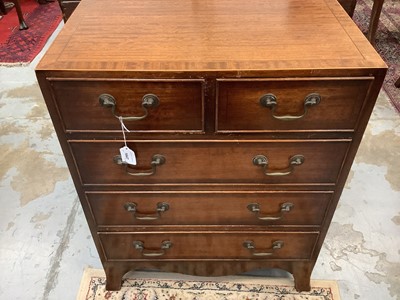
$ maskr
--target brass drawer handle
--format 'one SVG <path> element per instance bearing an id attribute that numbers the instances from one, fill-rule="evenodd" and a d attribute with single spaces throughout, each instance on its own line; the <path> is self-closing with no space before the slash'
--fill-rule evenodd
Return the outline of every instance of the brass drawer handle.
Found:
<path id="1" fill-rule="evenodd" d="M 303 164 L 305 160 L 305 156 L 298 154 L 300 155 L 295 155 L 289 158 L 289 165 L 286 169 L 272 171 L 268 171 L 268 162 L 269 162 L 267 157 L 263 155 L 256 155 L 253 159 L 253 163 L 254 165 L 262 167 L 264 170 L 264 174 L 267 176 L 285 176 L 290 174 L 294 171 L 294 167 Z"/>
<path id="2" fill-rule="evenodd" d="M 113 160 L 115 164 L 121 165 L 125 166 L 125 170 L 127 174 L 134 176 L 150 176 L 155 174 L 156 172 L 156 167 L 161 165 L 165 163 L 166 160 L 164 156 L 159 154 L 155 154 L 152 158 L 151 165 L 151 169 L 145 170 L 138 170 L 133 167 L 133 166 L 123 162 L 121 156 L 119 155 L 114 156 Z"/>
<path id="3" fill-rule="evenodd" d="M 140 220 L 156 220 L 161 218 L 161 213 L 165 212 L 169 209 L 169 205 L 167 203 L 161 202 L 157 203 L 156 209 L 156 213 L 151 213 L 147 214 L 138 212 L 136 203 L 131 203 L 125 203 L 124 207 L 127 211 L 132 213 L 135 219 Z"/>
<path id="4" fill-rule="evenodd" d="M 161 244 L 160 249 L 147 249 L 144 247 L 144 243 L 141 241 L 133 241 L 133 245 L 135 249 L 139 251 L 143 256 L 150 257 L 155 257 L 162 256 L 166 254 L 166 250 L 170 249 L 173 245 L 171 241 L 163 241 Z"/>
<path id="5" fill-rule="evenodd" d="M 269 93 L 262 96 L 259 100 L 261 106 L 272 109 L 271 110 L 272 116 L 276 119 L 286 121 L 296 120 L 302 118 L 306 115 L 309 106 L 310 107 L 319 104 L 321 100 L 321 96 L 320 95 L 316 93 L 312 93 L 306 96 L 304 100 L 304 110 L 303 114 L 299 115 L 287 115 L 279 116 L 275 114 L 277 106 L 277 97 L 274 95 Z"/>
<path id="6" fill-rule="evenodd" d="M 147 94 L 143 96 L 141 105 L 144 113 L 142 116 L 118 116 L 115 112 L 117 104 L 116 105 L 116 100 L 112 95 L 108 94 L 100 94 L 99 99 L 100 105 L 107 108 L 111 108 L 111 112 L 116 118 L 121 119 L 124 121 L 136 121 L 144 119 L 148 116 L 148 108 L 154 108 L 158 106 L 160 102 L 159 98 L 156 95 L 152 94 Z"/>
<path id="7" fill-rule="evenodd" d="M 242 246 L 249 250 L 253 256 L 261 257 L 270 256 L 274 255 L 276 250 L 283 248 L 284 244 L 284 242 L 279 240 L 278 241 L 274 241 L 271 246 L 271 248 L 263 250 L 257 250 L 253 241 L 245 241 Z"/>
<path id="8" fill-rule="evenodd" d="M 260 204 L 256 203 L 252 203 L 247 205 L 248 210 L 256 214 L 257 218 L 261 220 L 268 221 L 281 220 L 285 213 L 289 213 L 294 206 L 294 204 L 288 202 L 286 203 L 281 204 L 279 213 L 275 215 L 266 215 L 261 213 Z"/>

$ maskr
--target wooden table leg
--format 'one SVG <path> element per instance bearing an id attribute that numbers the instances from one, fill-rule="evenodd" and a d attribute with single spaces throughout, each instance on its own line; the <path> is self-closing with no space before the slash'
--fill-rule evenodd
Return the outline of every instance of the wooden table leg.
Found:
<path id="1" fill-rule="evenodd" d="M 345 9 L 348 14 L 351 18 L 353 17 L 357 1 L 358 0 L 339 0 L 339 1 Z"/>
<path id="2" fill-rule="evenodd" d="M 350 17 L 353 17 L 356 5 L 357 0 L 350 0 L 349 9 L 349 13 Z"/>
<path id="3" fill-rule="evenodd" d="M 8 13 L 7 12 L 5 5 L 3 1 L 4 0 L 0 0 L 0 11 L 4 14 Z"/>
<path id="4" fill-rule="evenodd" d="M 371 44 L 374 45 L 375 43 L 375 36 L 377 29 L 381 12 L 383 6 L 384 0 L 374 0 L 370 21 L 367 37 Z"/>
<path id="5" fill-rule="evenodd" d="M 15 6 L 17 13 L 19 21 L 19 29 L 21 30 L 25 30 L 29 28 L 25 22 L 21 8 L 19 0 L 12 0 L 12 1 L 15 5 Z"/>
<path id="6" fill-rule="evenodd" d="M 293 268 L 292 273 L 294 278 L 295 284 L 295 289 L 300 292 L 305 291 L 310 291 L 311 287 L 310 285 L 310 281 L 311 273 L 313 268 L 313 264 L 310 262 L 296 262 L 294 263 L 293 264 Z"/>
<path id="7" fill-rule="evenodd" d="M 400 76 L 395 83 L 395 86 L 398 88 L 400 88 Z"/>

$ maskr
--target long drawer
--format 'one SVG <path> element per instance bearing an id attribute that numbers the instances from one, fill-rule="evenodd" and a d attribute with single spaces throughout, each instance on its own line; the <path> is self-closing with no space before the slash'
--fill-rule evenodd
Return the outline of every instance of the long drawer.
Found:
<path id="1" fill-rule="evenodd" d="M 65 130 L 70 131 L 121 131 L 121 125 L 116 116 L 126 117 L 124 123 L 129 130 L 136 131 L 154 131 L 158 132 L 171 131 L 202 131 L 204 126 L 203 96 L 204 81 L 200 80 L 140 80 L 118 79 L 64 79 L 50 78 L 53 95 L 64 123 Z"/>
<path id="2" fill-rule="evenodd" d="M 217 81 L 217 116 L 216 121 L 217 131 L 240 132 L 289 130 L 293 131 L 310 130 L 354 130 L 357 121 L 369 87 L 372 81 L 373 77 L 363 78 L 344 78 L 334 79 L 330 78 L 298 79 L 293 78 L 277 79 L 221 79 Z"/>
<path id="3" fill-rule="evenodd" d="M 191 259 L 284 259 L 306 259 L 310 258 L 318 236 L 318 232 L 257 232 L 259 233 L 237 231 L 239 232 L 215 232 L 211 233 L 199 232 L 174 232 L 152 233 L 98 233 L 103 249 L 108 260 L 174 259 L 178 260 Z"/>
<path id="4" fill-rule="evenodd" d="M 172 192 L 161 191 L 155 192 L 123 192 L 112 191 L 108 192 L 85 192 L 96 222 L 97 226 L 142 225 L 269 225 L 302 226 L 317 226 L 321 225 L 333 192 L 304 192 L 300 191 L 288 192 L 249 192 L 237 191 L 223 192 L 219 191 L 207 192 L 203 191 L 185 192 L 176 191 Z"/>
<path id="5" fill-rule="evenodd" d="M 334 140 L 316 141 L 303 140 L 295 141 L 279 141 L 175 141 L 129 141 L 128 145 L 136 154 L 137 166 L 122 164 L 119 155 L 119 148 L 123 146 L 123 142 L 107 141 L 69 141 L 79 171 L 81 180 L 84 185 L 101 184 L 107 184 L 172 183 L 176 184 L 209 183 L 270 183 L 297 184 L 301 183 L 314 184 L 325 183 L 333 185 L 336 181 L 349 145 L 349 141 L 338 141 Z"/>

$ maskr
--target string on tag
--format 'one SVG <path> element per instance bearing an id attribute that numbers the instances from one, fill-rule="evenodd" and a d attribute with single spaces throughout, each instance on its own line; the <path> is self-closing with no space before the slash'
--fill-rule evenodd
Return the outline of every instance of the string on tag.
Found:
<path id="1" fill-rule="evenodd" d="M 127 147 L 126 137 L 125 135 L 125 131 L 130 132 L 130 131 L 125 125 L 123 122 L 123 120 L 122 116 L 119 116 L 118 118 L 121 124 L 121 128 L 123 135 L 125 147 Z"/>
<path id="2" fill-rule="evenodd" d="M 125 132 L 130 132 L 130 130 L 125 126 L 123 122 L 123 118 L 120 116 L 118 118 L 121 124 L 121 128 L 124 140 L 125 147 L 120 148 L 120 153 L 122 161 L 125 163 L 133 165 L 136 165 L 136 156 L 135 152 L 128 147 L 127 144 Z"/>

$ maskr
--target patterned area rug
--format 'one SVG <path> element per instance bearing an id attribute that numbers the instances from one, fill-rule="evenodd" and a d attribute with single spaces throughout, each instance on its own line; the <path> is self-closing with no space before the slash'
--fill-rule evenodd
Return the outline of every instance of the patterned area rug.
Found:
<path id="1" fill-rule="evenodd" d="M 0 21 L 0 65 L 22 65 L 31 62 L 41 50 L 50 36 L 57 27 L 61 20 L 62 16 L 58 2 L 56 1 L 41 5 L 35 0 L 20 0 L 21 6 L 25 21 L 29 27 L 27 30 L 19 30 L 19 23 L 15 8 L 12 8 Z"/>
<path id="2" fill-rule="evenodd" d="M 384 89 L 387 93 L 393 105 L 400 114 L 400 88 L 396 88 L 394 85 L 395 81 L 400 77 L 400 0 L 385 0 L 380 18 L 380 20 L 376 35 L 376 43 L 375 48 L 385 61 L 389 68 L 384 83 Z M 364 33 L 367 33 L 368 29 L 373 0 L 358 0 L 354 14 L 353 19 L 355 22 Z"/>
<path id="3" fill-rule="evenodd" d="M 280 279 L 246 276 L 212 277 L 199 277 L 177 274 L 157 272 L 137 272 L 130 274 L 124 279 L 121 291 L 109 292 L 105 290 L 105 276 L 103 270 L 93 269 L 88 268 L 84 272 L 77 300 L 101 300 L 105 299 L 112 300 L 132 299 L 139 300 L 243 300 L 340 300 L 337 283 L 334 281 L 312 281 L 312 288 L 310 292 L 306 292 L 298 293 L 293 287 L 293 281 L 288 279 Z"/>

